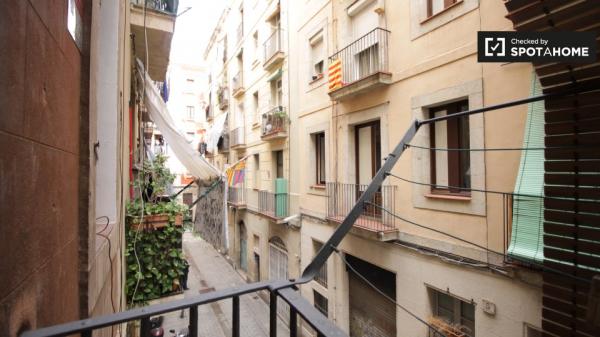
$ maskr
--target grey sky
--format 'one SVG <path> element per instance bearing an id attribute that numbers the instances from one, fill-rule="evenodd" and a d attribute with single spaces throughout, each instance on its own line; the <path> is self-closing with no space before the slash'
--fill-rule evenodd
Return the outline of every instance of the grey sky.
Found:
<path id="1" fill-rule="evenodd" d="M 172 63 L 180 63 L 194 65 L 201 65 L 203 61 L 202 58 L 207 43 L 225 5 L 229 1 L 217 0 L 179 0 L 179 12 L 181 13 L 191 6 L 191 9 L 177 17 L 175 32 L 173 38 L 170 59 Z"/>

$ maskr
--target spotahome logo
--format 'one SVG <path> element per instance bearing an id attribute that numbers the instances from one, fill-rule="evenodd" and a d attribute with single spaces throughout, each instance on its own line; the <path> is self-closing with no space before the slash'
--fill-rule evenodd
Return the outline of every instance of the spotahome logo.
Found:
<path id="1" fill-rule="evenodd" d="M 588 63 L 595 62 L 597 57 L 595 32 L 515 32 L 482 31 L 478 33 L 478 62 L 575 62 Z"/>

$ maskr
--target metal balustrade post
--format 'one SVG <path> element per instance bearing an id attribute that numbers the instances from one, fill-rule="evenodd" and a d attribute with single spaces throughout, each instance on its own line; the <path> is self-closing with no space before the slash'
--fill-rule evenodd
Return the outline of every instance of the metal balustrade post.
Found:
<path id="1" fill-rule="evenodd" d="M 92 337 L 92 330 L 87 330 L 81 333 L 81 337 Z"/>
<path id="2" fill-rule="evenodd" d="M 269 317 L 270 337 L 277 337 L 277 295 L 275 291 L 271 291 L 270 294 L 270 308 Z"/>
<path id="3" fill-rule="evenodd" d="M 143 337 L 144 336 L 148 336 L 150 331 L 151 324 L 150 323 L 150 317 L 145 317 L 141 319 L 140 328 L 140 333 L 139 335 Z"/>
<path id="4" fill-rule="evenodd" d="M 292 306 L 290 306 L 290 318 L 289 325 L 290 333 L 290 337 L 297 337 L 297 310 Z"/>
<path id="5" fill-rule="evenodd" d="M 232 311 L 233 309 L 232 316 L 232 337 L 239 337 L 240 335 L 240 300 L 239 296 L 234 296 L 232 299 Z"/>
<path id="6" fill-rule="evenodd" d="M 198 337 L 198 307 L 196 306 L 192 306 L 188 309 L 190 309 L 189 320 L 189 337 Z"/>

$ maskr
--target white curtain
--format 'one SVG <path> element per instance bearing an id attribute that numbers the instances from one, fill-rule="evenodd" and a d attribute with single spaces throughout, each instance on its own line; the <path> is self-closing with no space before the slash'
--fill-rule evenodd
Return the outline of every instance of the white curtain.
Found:
<path id="1" fill-rule="evenodd" d="M 144 70 L 143 66 L 138 59 L 138 66 L 139 74 L 145 74 L 145 98 L 144 102 L 152 120 L 157 126 L 166 141 L 179 161 L 183 164 L 190 173 L 190 174 L 203 181 L 213 180 L 223 175 L 219 170 L 206 161 L 187 141 L 184 135 L 178 129 L 174 121 L 169 113 L 166 105 L 150 77 Z"/>

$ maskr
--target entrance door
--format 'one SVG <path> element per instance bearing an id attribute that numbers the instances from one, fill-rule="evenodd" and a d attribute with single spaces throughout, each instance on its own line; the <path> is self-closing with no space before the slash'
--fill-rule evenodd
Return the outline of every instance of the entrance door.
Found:
<path id="1" fill-rule="evenodd" d="M 374 176 L 381 167 L 381 144 L 380 121 L 376 121 L 358 125 L 355 128 L 356 183 L 356 199 L 360 197 Z M 381 217 L 381 209 L 372 205 L 366 205 L 364 213 L 366 216 Z M 378 191 L 370 202 L 382 206 L 382 196 L 381 191 Z"/>
<path id="2" fill-rule="evenodd" d="M 360 337 L 364 336 L 375 337 L 396 337 L 396 305 L 376 291 L 352 271 L 348 269 L 349 283 L 349 300 L 350 306 L 349 310 L 350 318 L 350 337 Z M 347 260 L 352 266 L 356 270 L 385 294 L 394 300 L 396 296 L 395 286 L 396 288 L 395 274 L 352 256 L 347 256 Z"/>
<path id="3" fill-rule="evenodd" d="M 287 250 L 284 242 L 278 237 L 274 237 L 270 240 L 269 251 L 269 275 L 271 280 L 285 280 L 289 279 L 288 272 L 288 259 Z M 286 324 L 289 324 L 289 306 L 285 301 L 278 297 L 277 308 L 279 316 L 283 319 Z"/>
<path id="4" fill-rule="evenodd" d="M 240 268 L 245 271 L 247 271 L 247 241 L 245 225 L 244 225 L 243 221 L 241 221 L 239 226 L 240 236 Z"/>

